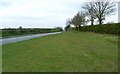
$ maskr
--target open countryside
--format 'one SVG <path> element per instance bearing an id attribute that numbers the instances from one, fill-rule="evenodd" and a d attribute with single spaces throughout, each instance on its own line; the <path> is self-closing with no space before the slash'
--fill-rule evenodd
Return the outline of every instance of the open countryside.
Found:
<path id="1" fill-rule="evenodd" d="M 2 55 L 3 53 L 3 72 L 67 72 L 65 71 L 74 72 L 101 72 L 99 71 L 108 72 L 117 72 L 118 70 L 118 53 L 117 36 L 109 35 L 105 35 L 88 32 L 89 33 L 83 32 L 70 31 L 60 34 L 47 36 L 39 38 L 33 39 L 27 41 L 17 42 L 19 43 L 9 44 L 3 45 L 3 50 L 4 48 Z"/>
<path id="2" fill-rule="evenodd" d="M 70 17 L 67 16 L 61 17 L 60 17 L 63 13 L 58 16 L 52 22 L 52 19 L 46 20 L 45 18 L 50 18 L 50 15 L 42 19 L 46 25 L 45 24 L 43 29 L 42 26 L 44 25 L 38 25 L 35 29 L 34 27 L 35 25 L 31 25 L 27 22 L 29 20 L 33 24 L 38 20 L 37 18 L 43 18 L 43 16 L 42 15 L 36 18 L 30 18 L 31 16 L 30 14 L 29 18 L 22 17 L 18 17 L 19 20 L 15 19 L 14 20 L 14 24 L 9 26 L 11 27 L 5 27 L 1 29 L 0 30 L 0 42 L 2 42 L 0 46 L 2 48 L 1 51 L 1 59 L 2 64 L 0 69 L 3 73 L 8 72 L 17 72 L 21 73 L 26 72 L 58 72 L 113 72 L 117 73 L 118 71 L 118 62 L 119 64 L 118 57 L 118 35 L 120 34 L 119 25 L 120 25 L 119 21 L 115 22 L 113 21 L 115 21 L 112 17 L 111 20 L 106 20 L 107 16 L 110 16 L 117 11 L 116 4 L 118 2 L 113 2 L 109 0 L 108 0 L 101 2 L 98 1 L 94 2 L 83 2 L 83 4 L 81 4 L 79 0 L 64 1 L 64 0 L 58 1 L 54 0 L 52 1 L 56 3 L 59 5 L 60 4 L 58 3 L 63 4 L 63 8 L 64 7 L 68 8 L 70 7 L 67 7 L 67 3 L 69 4 L 73 3 L 73 5 L 71 5 L 71 10 L 73 7 L 73 9 L 77 8 L 76 4 L 81 5 L 82 10 L 78 10 L 75 14 L 69 14 L 74 16 Z M 44 8 L 44 5 L 48 5 L 49 8 L 51 3 L 47 0 L 48 1 L 43 1 L 43 6 L 36 5 L 40 2 L 37 0 L 34 1 L 32 0 L 33 2 L 31 6 L 31 7 L 35 7 L 40 8 Z M 20 21 L 24 20 L 25 22 L 26 18 L 28 20 L 26 21 L 30 26 L 26 27 L 24 27 L 26 23 L 22 25 L 15 27 L 12 26 L 16 26 L 15 20 Z M 20 4 L 22 7 L 21 3 L 22 1 L 16 0 L 15 4 L 16 3 Z M 62 17 L 62 19 L 67 19 L 66 22 L 60 21 L 59 21 L 60 19 Z M 41 11 L 36 11 L 32 13 L 33 15 L 34 13 L 45 11 L 41 9 Z M 49 11 L 47 13 L 51 13 L 53 17 L 58 13 L 54 14 Z M 28 4 L 29 1 L 26 0 L 25 4 Z M 63 22 L 65 25 L 61 26 L 61 22 Z M 52 23 L 56 24 L 57 26 L 52 25 L 50 24 Z M 51 28 L 46 26 L 48 26 L 47 24 L 51 25 L 51 26 Z M 58 5 L 58 7 L 60 11 L 62 8 L 62 5 L 60 9 Z M 23 11 L 25 15 L 27 11 Z M 19 12 L 15 12 L 13 13 L 17 13 L 21 14 Z M 53 10 L 58 11 L 57 9 L 53 9 Z M 24 9 L 29 9 L 29 7 Z M 110 21 L 106 23 L 105 24 L 106 21 Z M 60 22 L 55 23 L 56 21 Z M 33 26 L 32 28 L 29 27 Z M 36 4 L 34 4 L 35 1 Z M 13 4 L 14 6 L 14 1 Z M 65 7 L 64 4 L 66 5 Z M 70 13 L 69 11 L 68 14 Z M 41 23 L 43 22 L 42 20 Z M 7 23 L 6 26 L 8 25 Z"/>

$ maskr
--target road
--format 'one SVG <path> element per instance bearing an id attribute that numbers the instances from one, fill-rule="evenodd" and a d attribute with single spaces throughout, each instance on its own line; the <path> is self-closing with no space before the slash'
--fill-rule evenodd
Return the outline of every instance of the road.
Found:
<path id="1" fill-rule="evenodd" d="M 0 39 L 0 45 L 2 45 L 11 43 L 15 43 L 21 41 L 28 40 L 34 38 L 45 36 L 54 34 L 58 34 L 62 32 L 56 32 L 54 33 L 50 33 L 38 34 L 25 36 L 17 37 L 10 38 Z"/>

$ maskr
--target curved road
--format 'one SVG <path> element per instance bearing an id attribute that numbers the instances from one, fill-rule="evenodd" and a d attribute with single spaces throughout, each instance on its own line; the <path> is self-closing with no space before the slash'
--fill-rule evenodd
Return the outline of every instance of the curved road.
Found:
<path id="1" fill-rule="evenodd" d="M 0 39 L 0 45 L 9 44 L 9 43 L 13 43 L 21 41 L 28 40 L 33 38 L 42 37 L 40 36 L 45 36 L 53 34 L 58 34 L 62 32 L 56 32 L 54 33 L 50 33 L 38 34 L 25 36 L 18 37 L 8 38 L 4 39 Z"/>

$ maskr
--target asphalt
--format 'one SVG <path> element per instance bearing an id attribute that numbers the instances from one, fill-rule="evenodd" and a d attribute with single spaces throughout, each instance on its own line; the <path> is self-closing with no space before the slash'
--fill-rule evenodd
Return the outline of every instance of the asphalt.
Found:
<path id="1" fill-rule="evenodd" d="M 0 39 L 0 45 L 9 44 L 10 43 L 14 43 L 22 41 L 31 39 L 40 37 L 54 34 L 58 34 L 62 32 L 56 32 L 54 33 L 50 33 L 38 34 L 25 36 L 15 37 L 10 38 Z"/>

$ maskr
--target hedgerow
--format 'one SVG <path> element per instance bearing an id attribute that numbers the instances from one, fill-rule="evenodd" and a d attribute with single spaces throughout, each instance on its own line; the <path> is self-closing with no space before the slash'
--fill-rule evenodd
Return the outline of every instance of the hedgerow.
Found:
<path id="1" fill-rule="evenodd" d="M 108 34 L 120 34 L 120 28 L 119 30 L 120 24 L 120 23 L 112 23 L 114 24 L 109 24 L 97 25 L 83 26 L 81 27 L 80 31 L 88 31 L 97 33 Z"/>

